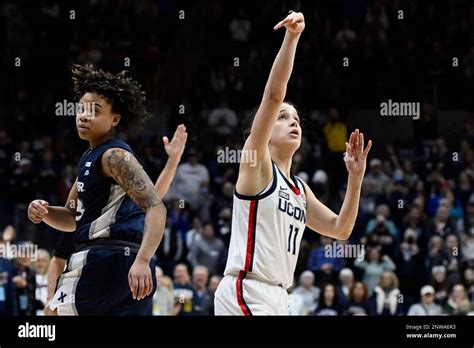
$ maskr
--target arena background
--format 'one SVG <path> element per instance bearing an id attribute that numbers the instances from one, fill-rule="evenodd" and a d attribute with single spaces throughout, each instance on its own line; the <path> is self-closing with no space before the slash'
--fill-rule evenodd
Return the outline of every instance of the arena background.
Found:
<path id="1" fill-rule="evenodd" d="M 469 1 L 185 1 L 114 1 L 94 0 L 68 3 L 54 0 L 30 1 L 1 1 L 0 6 L 0 229 L 4 243 L 32 244 L 53 253 L 60 233 L 43 224 L 35 225 L 26 220 L 26 207 L 32 199 L 42 198 L 53 204 L 63 205 L 75 176 L 75 165 L 88 146 L 77 137 L 73 117 L 55 115 L 56 103 L 72 100 L 71 68 L 74 63 L 90 64 L 115 73 L 125 69 L 144 86 L 152 116 L 144 131 L 126 139 L 145 164 L 147 172 L 154 181 L 167 160 L 160 137 L 172 135 L 177 125 L 184 122 L 190 135 L 181 163 L 191 163 L 194 173 L 180 168 L 167 198 L 169 232 L 157 252 L 158 263 L 164 271 L 156 297 L 155 314 L 212 315 L 212 296 L 224 268 L 229 241 L 233 190 L 239 163 L 218 163 L 219 150 L 237 150 L 243 146 L 242 121 L 258 105 L 283 33 L 271 29 L 291 9 L 305 13 L 306 28 L 300 41 L 287 96 L 304 119 L 302 147 L 294 158 L 293 171 L 309 183 L 319 199 L 338 213 L 347 176 L 341 153 L 335 145 L 356 127 L 374 141 L 365 178 L 356 226 L 347 244 L 365 246 L 365 262 L 352 257 L 326 256 L 325 245 L 333 243 L 308 230 L 304 233 L 292 296 L 292 314 L 333 314 L 406 315 L 420 299 L 420 288 L 432 284 L 440 313 L 464 315 L 474 310 L 474 125 L 473 121 L 474 29 L 474 5 Z M 39 273 L 11 291 L 19 306 L 25 294 L 29 301 L 23 312 L 0 305 L 0 315 L 40 314 L 44 292 L 44 262 L 32 262 L 29 267 Z M 389 101 L 420 104 L 420 118 L 381 116 L 381 103 Z M 341 273 L 365 284 L 368 289 L 361 301 L 345 297 L 351 283 L 341 284 Z M 336 299 L 324 301 L 328 283 L 336 285 Z M 376 288 L 382 272 L 390 279 Z M 203 270 L 202 263 L 211 271 L 208 277 Z M 0 257 L 1 262 L 17 263 Z M 382 297 L 387 305 L 379 305 Z"/>

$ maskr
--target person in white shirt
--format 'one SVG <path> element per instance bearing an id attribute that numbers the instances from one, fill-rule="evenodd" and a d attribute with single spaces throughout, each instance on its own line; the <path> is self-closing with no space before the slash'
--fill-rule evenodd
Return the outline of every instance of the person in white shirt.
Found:
<path id="1" fill-rule="evenodd" d="M 435 292 L 434 288 L 430 285 L 426 285 L 421 288 L 420 294 L 421 296 L 421 302 L 412 305 L 409 310 L 407 314 L 409 316 L 417 316 L 442 315 L 443 313 L 442 307 L 434 302 L 434 296 Z"/>

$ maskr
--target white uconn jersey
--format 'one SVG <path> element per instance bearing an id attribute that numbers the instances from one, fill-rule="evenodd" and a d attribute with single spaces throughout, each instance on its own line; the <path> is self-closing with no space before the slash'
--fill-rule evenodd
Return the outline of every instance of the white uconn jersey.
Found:
<path id="1" fill-rule="evenodd" d="M 245 277 L 250 275 L 256 279 L 287 288 L 292 284 L 301 241 L 306 224 L 306 202 L 305 189 L 301 180 L 292 175 L 292 180 L 296 187 L 283 175 L 276 165 L 272 162 L 273 172 L 273 178 L 271 183 L 259 194 L 255 196 L 245 196 L 235 192 L 233 206 L 232 231 L 225 275 Z"/>

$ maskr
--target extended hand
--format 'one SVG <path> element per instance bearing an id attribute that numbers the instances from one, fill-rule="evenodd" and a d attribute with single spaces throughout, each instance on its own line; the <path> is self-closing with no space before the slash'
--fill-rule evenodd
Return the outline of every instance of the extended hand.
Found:
<path id="1" fill-rule="evenodd" d="M 305 26 L 304 15 L 300 12 L 291 12 L 284 20 L 275 25 L 274 30 L 276 30 L 282 27 L 286 28 L 288 32 L 293 33 L 300 33 L 304 30 Z"/>
<path id="2" fill-rule="evenodd" d="M 363 178 L 366 168 L 366 162 L 367 156 L 372 146 L 372 142 L 370 139 L 367 146 L 364 151 L 364 137 L 363 132 L 359 134 L 359 130 L 357 128 L 354 133 L 352 131 L 348 142 L 346 142 L 346 153 L 344 158 L 346 165 L 346 167 L 350 175 L 352 175 L 357 178 Z"/>
<path id="3" fill-rule="evenodd" d="M 182 155 L 186 144 L 187 136 L 186 127 L 181 123 L 177 128 L 171 141 L 170 142 L 167 136 L 163 137 L 163 141 L 166 152 L 170 159 L 179 161 Z"/>

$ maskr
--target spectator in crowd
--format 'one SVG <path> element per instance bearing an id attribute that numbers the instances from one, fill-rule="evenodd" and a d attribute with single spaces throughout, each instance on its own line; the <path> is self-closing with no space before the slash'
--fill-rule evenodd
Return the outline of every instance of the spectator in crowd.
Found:
<path id="1" fill-rule="evenodd" d="M 202 202 L 208 197 L 209 177 L 209 172 L 207 168 L 198 161 L 198 153 L 192 148 L 188 153 L 187 162 L 183 163 L 178 166 L 171 190 L 178 199 L 184 199 L 185 203 L 189 204 L 192 209 L 198 209 L 201 202 Z"/>
<path id="2" fill-rule="evenodd" d="M 369 163 L 369 170 L 364 179 L 370 181 L 374 184 L 374 192 L 379 195 L 382 195 L 386 186 L 390 183 L 390 177 L 386 175 L 383 171 L 382 167 L 382 163 L 378 158 L 373 158 Z M 387 218 L 389 216 L 384 216 Z"/>
<path id="3" fill-rule="evenodd" d="M 0 316 L 5 316 L 9 315 L 11 316 L 18 315 L 18 305 L 17 301 L 16 288 L 13 282 L 13 273 L 11 261 L 5 258 L 4 259 L 4 255 L 0 254 Z M 0 239 L 0 247 L 5 246 L 5 242 Z"/>
<path id="4" fill-rule="evenodd" d="M 446 237 L 446 259 L 447 263 L 446 265 L 448 282 L 451 284 L 458 283 L 461 281 L 461 258 L 459 257 L 460 249 L 458 238 L 456 235 L 452 234 Z"/>
<path id="5" fill-rule="evenodd" d="M 348 300 L 348 297 L 351 289 L 354 283 L 354 276 L 353 271 L 349 268 L 344 268 L 340 271 L 339 276 L 340 286 L 338 286 L 339 297 L 341 301 L 341 302 L 344 306 Z"/>
<path id="6" fill-rule="evenodd" d="M 426 285 L 421 288 L 420 292 L 421 298 L 421 302 L 412 305 L 409 309 L 407 316 L 421 316 L 438 315 L 442 315 L 443 313 L 442 307 L 434 302 L 435 298 L 435 292 L 434 288 L 430 285 Z"/>
<path id="7" fill-rule="evenodd" d="M 473 303 L 474 303 L 474 267 L 470 267 L 472 268 L 466 268 L 464 271 L 464 283 L 469 300 Z"/>
<path id="8" fill-rule="evenodd" d="M 192 249 L 193 244 L 200 238 L 201 238 L 202 230 L 202 223 L 201 219 L 197 216 L 195 216 L 192 221 L 192 227 L 194 227 L 186 232 L 186 247 L 188 251 Z"/>
<path id="9" fill-rule="evenodd" d="M 212 275 L 209 281 L 208 289 L 209 293 L 213 295 L 214 297 L 215 291 L 216 291 L 219 284 L 222 279 L 222 276 L 220 275 Z"/>
<path id="10" fill-rule="evenodd" d="M 171 275 L 177 263 L 181 260 L 183 253 L 183 242 L 180 233 L 172 226 L 171 219 L 168 215 L 167 219 L 162 241 L 161 241 L 156 253 L 158 260 L 158 264 L 166 275 Z"/>
<path id="11" fill-rule="evenodd" d="M 385 255 L 381 256 L 379 247 L 371 247 L 368 251 L 366 256 L 368 260 L 356 259 L 353 265 L 363 270 L 363 281 L 367 286 L 370 294 L 374 290 L 381 276 L 384 271 L 392 271 L 396 269 L 396 266 L 389 256 Z"/>
<path id="12" fill-rule="evenodd" d="M 320 295 L 320 289 L 314 285 L 315 277 L 312 271 L 306 270 L 300 275 L 299 282 L 299 286 L 295 288 L 292 292 L 293 294 L 301 296 L 302 302 L 302 306 L 301 311 L 306 315 L 310 313 L 314 312 L 316 305 Z"/>
<path id="13" fill-rule="evenodd" d="M 370 220 L 367 225 L 366 232 L 367 235 L 373 234 L 380 223 L 383 223 L 388 231 L 393 237 L 397 237 L 397 229 L 393 221 L 389 219 L 390 214 L 390 210 L 389 206 L 385 204 L 382 204 L 376 207 L 375 218 Z"/>
<path id="14" fill-rule="evenodd" d="M 36 310 L 39 309 L 36 300 L 36 275 L 31 266 L 31 259 L 32 255 L 22 254 L 14 260 L 13 269 L 13 278 L 12 280 L 16 290 L 18 311 L 19 309 L 19 315 L 24 316 L 31 316 L 36 314 Z M 24 242 L 19 244 L 24 250 L 29 249 L 28 247 L 32 243 Z"/>
<path id="15" fill-rule="evenodd" d="M 208 269 L 210 274 L 215 274 L 218 268 L 218 262 L 222 254 L 225 250 L 224 242 L 215 236 L 214 228 L 211 223 L 205 223 L 203 227 L 202 238 L 199 238 L 193 245 L 188 255 L 188 259 L 193 268 L 199 265 L 205 265 Z"/>
<path id="16" fill-rule="evenodd" d="M 334 244 L 331 244 L 333 240 L 330 237 L 322 236 L 320 237 L 321 245 L 312 250 L 309 256 L 307 264 L 308 269 L 314 272 L 318 281 L 317 285 L 330 281 L 334 280 L 335 276 L 344 265 L 344 261 L 341 257 L 336 257 L 335 253 L 327 253 L 326 250 L 328 248 L 332 248 Z"/>
<path id="17" fill-rule="evenodd" d="M 214 314 L 214 294 L 210 293 L 207 287 L 207 285 L 209 278 L 209 272 L 207 267 L 202 265 L 196 265 L 193 270 L 193 286 L 196 296 L 194 311 L 196 315 L 205 315 L 209 316 Z"/>
<path id="18" fill-rule="evenodd" d="M 175 311 L 179 316 L 193 315 L 196 303 L 196 299 L 197 297 L 194 289 L 192 286 L 189 272 L 187 264 L 180 263 L 175 266 L 174 272 L 173 295 L 175 303 L 177 307 Z"/>
<path id="19" fill-rule="evenodd" d="M 443 306 L 445 305 L 447 300 L 448 294 L 448 290 L 449 286 L 446 277 L 446 267 L 441 265 L 432 267 L 432 284 L 435 290 L 435 298 L 436 302 Z"/>
<path id="20" fill-rule="evenodd" d="M 445 310 L 448 315 L 472 315 L 474 311 L 474 307 L 467 296 L 465 287 L 461 284 L 456 284 L 452 289 L 452 291 L 449 297 L 446 305 Z"/>
<path id="21" fill-rule="evenodd" d="M 37 308 L 36 315 L 44 315 L 43 309 L 47 302 L 48 298 L 48 283 L 47 274 L 50 261 L 51 257 L 48 251 L 43 249 L 39 249 L 36 254 L 36 260 L 34 263 L 34 268 L 36 275 L 36 292 L 35 296 L 37 303 Z"/>
<path id="22" fill-rule="evenodd" d="M 362 282 L 358 281 L 353 283 L 350 289 L 347 299 L 343 314 L 351 316 L 360 315 L 371 315 L 371 305 L 369 299 L 369 294 L 367 286 Z"/>
<path id="23" fill-rule="evenodd" d="M 237 17 L 231 20 L 229 27 L 231 34 L 232 40 L 235 41 L 245 43 L 249 40 L 249 36 L 251 32 L 252 28 L 251 23 L 243 9 L 238 9 Z"/>
<path id="24" fill-rule="evenodd" d="M 158 265 L 155 269 L 156 273 L 156 290 L 153 296 L 153 315 L 156 316 L 161 315 L 165 316 L 174 315 L 175 305 L 175 300 L 173 294 L 173 284 L 172 280 L 168 276 L 164 275 L 163 271 Z"/>
<path id="25" fill-rule="evenodd" d="M 437 210 L 435 218 L 432 222 L 428 227 L 428 236 L 430 237 L 435 235 L 439 236 L 443 238 L 450 234 L 457 234 L 456 229 L 454 224 L 451 218 L 450 219 L 450 214 L 449 207 L 445 205 L 440 205 Z"/>
<path id="26" fill-rule="evenodd" d="M 219 137 L 219 143 L 225 143 L 225 138 L 233 134 L 237 125 L 237 116 L 235 111 L 229 108 L 227 100 L 223 97 L 220 102 L 219 106 L 212 110 L 208 117 L 208 122 L 210 129 L 212 133 Z"/>
<path id="27" fill-rule="evenodd" d="M 317 306 L 314 312 L 315 315 L 322 316 L 334 316 L 341 315 L 342 311 L 342 307 L 340 304 L 338 294 L 334 285 L 329 283 L 322 286 L 321 292 Z"/>
<path id="28" fill-rule="evenodd" d="M 374 289 L 371 301 L 372 301 L 372 310 L 375 315 L 384 316 L 402 315 L 403 311 L 401 301 L 398 278 L 393 271 L 384 271 L 381 275 L 378 285 Z"/>
<path id="29" fill-rule="evenodd" d="M 435 235 L 430 240 L 428 244 L 427 263 L 427 268 L 430 270 L 434 266 L 441 265 L 445 266 L 447 263 L 447 255 L 446 250 L 445 243 L 442 237 Z"/>
<path id="30" fill-rule="evenodd" d="M 340 119 L 339 110 L 335 107 L 331 107 L 329 110 L 329 119 L 323 127 L 323 131 L 325 136 L 329 159 L 330 169 L 331 186 L 333 190 L 338 187 L 343 183 L 344 164 L 341 160 L 346 149 L 347 131 L 347 125 Z"/>
<path id="31" fill-rule="evenodd" d="M 417 275 L 424 274 L 424 260 L 423 255 L 418 245 L 418 235 L 415 229 L 408 228 L 404 233 L 403 240 L 400 246 L 400 252 L 395 260 L 400 283 L 400 289 L 406 298 L 406 303 L 412 303 L 418 296 L 419 290 L 423 284 L 423 279 Z"/>

